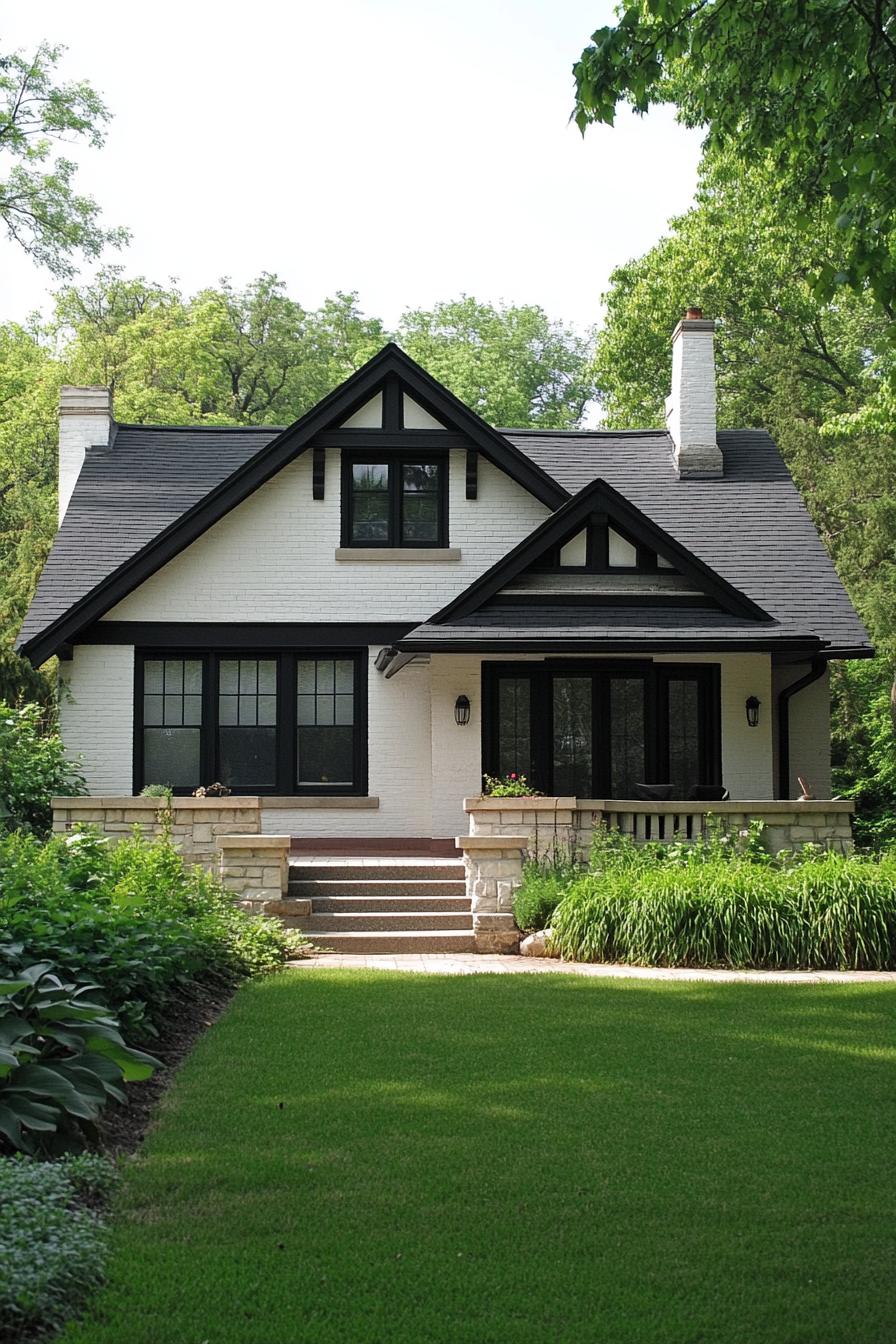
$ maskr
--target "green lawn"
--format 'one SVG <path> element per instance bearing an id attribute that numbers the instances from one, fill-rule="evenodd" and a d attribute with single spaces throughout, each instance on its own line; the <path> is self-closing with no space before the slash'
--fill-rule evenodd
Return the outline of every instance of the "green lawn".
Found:
<path id="1" fill-rule="evenodd" d="M 64 1334 L 66 1344 L 272 1344 L 448 1341 L 452 1344 L 581 1341 L 596 1344 L 870 1344 L 894 1339 L 894 991 L 888 988 L 596 981 L 570 976 L 433 976 L 305 970 L 249 985 L 194 1051 L 164 1103 L 159 1123 L 126 1177 L 119 1205 L 109 1285 L 88 1322 Z"/>

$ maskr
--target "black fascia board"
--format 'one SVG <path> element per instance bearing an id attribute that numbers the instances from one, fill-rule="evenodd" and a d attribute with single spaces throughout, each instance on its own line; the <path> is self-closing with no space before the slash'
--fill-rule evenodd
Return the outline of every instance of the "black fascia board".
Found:
<path id="1" fill-rule="evenodd" d="M 548 507 L 556 508 L 569 498 L 568 492 L 436 381 L 393 343 L 389 343 L 363 366 L 195 504 L 52 623 L 17 649 L 38 667 L 63 644 L 71 642 L 84 627 L 100 619 L 111 608 L 309 447 L 316 434 L 347 417 L 375 392 L 390 373 L 398 376 L 424 407 L 439 418 L 452 420 L 467 433 L 482 453 Z"/>
<path id="2" fill-rule="evenodd" d="M 773 619 L 758 605 L 711 569 L 633 505 L 605 481 L 599 478 L 587 485 L 512 550 L 442 609 L 429 619 L 428 624 L 440 624 L 472 614 L 540 556 L 561 542 L 578 522 L 584 523 L 593 511 L 603 511 L 614 518 L 638 540 L 664 557 L 730 614 L 757 621 L 769 622 Z"/>
<path id="3" fill-rule="evenodd" d="M 133 645 L 138 648 L 193 649 L 303 649 L 391 645 L 414 629 L 412 622 L 335 622 L 331 623 L 257 622 L 234 623 L 202 622 L 133 622 L 99 621 L 79 634 L 79 643 Z"/>
<path id="4" fill-rule="evenodd" d="M 396 651 L 407 653 L 451 654 L 456 653 L 537 653 L 549 656 L 558 653 L 585 653 L 623 654 L 629 652 L 652 654 L 703 652 L 722 654 L 736 652 L 788 652 L 825 655 L 822 641 L 815 637 L 781 637 L 777 639 L 747 640 L 736 638 L 684 639 L 676 640 L 645 638 L 641 637 L 629 639 L 584 637 L 576 639 L 559 639 L 550 634 L 541 639 L 515 638 L 461 637 L 450 641 L 408 637 L 395 642 Z"/>

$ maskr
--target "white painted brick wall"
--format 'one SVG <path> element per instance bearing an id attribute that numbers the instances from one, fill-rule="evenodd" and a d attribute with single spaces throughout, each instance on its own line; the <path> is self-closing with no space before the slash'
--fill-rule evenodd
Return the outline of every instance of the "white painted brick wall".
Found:
<path id="1" fill-rule="evenodd" d="M 316 621 L 424 620 L 516 545 L 548 516 L 549 510 L 494 466 L 480 459 L 478 500 L 465 499 L 465 453 L 451 451 L 449 489 L 449 541 L 463 552 L 461 562 L 399 563 L 335 561 L 335 550 L 340 544 L 340 463 L 338 450 L 327 452 L 325 500 L 313 501 L 310 453 L 289 465 L 108 613 L 106 620 L 191 621 Z"/>
<path id="2" fill-rule="evenodd" d="M 432 788 L 432 837 L 450 837 L 466 833 L 468 825 L 463 808 L 463 799 L 481 792 L 481 656 L 471 655 L 433 655 L 431 665 L 432 722 L 431 729 L 433 773 Z M 470 722 L 462 727 L 455 724 L 454 704 L 457 697 L 463 694 L 471 700 Z M 399 680 L 404 673 L 399 672 L 394 680 Z"/>
<path id="3" fill-rule="evenodd" d="M 58 481 L 58 519 L 61 524 L 85 458 L 86 448 L 108 444 L 112 421 L 110 391 L 105 388 L 63 386 L 60 393 Z"/>
<path id="4" fill-rule="evenodd" d="M 666 423 L 674 444 L 674 459 L 681 475 L 721 472 L 722 461 L 716 438 L 717 418 L 713 329 L 707 322 L 686 320 L 679 324 L 673 337 L 673 360 L 671 392 L 666 402 Z"/>
<path id="5" fill-rule="evenodd" d="M 59 710 L 61 729 L 67 752 L 72 759 L 82 758 L 81 768 L 86 778 L 89 792 L 96 795 L 130 795 L 132 790 L 134 663 L 134 649 L 128 646 L 79 645 L 75 646 L 73 660 L 60 663 L 59 682 Z"/>
<path id="6" fill-rule="evenodd" d="M 829 798 L 831 794 L 830 689 L 829 675 L 826 670 L 823 676 L 796 694 L 790 701 L 789 716 L 790 738 L 790 782 L 789 797 L 798 798 L 801 792 L 797 777 L 802 776 L 810 785 L 815 796 L 820 799 Z M 777 669 L 774 684 L 775 698 L 787 686 L 798 680 L 809 671 L 809 662 Z M 776 752 L 775 777 L 777 783 L 777 756 Z"/>

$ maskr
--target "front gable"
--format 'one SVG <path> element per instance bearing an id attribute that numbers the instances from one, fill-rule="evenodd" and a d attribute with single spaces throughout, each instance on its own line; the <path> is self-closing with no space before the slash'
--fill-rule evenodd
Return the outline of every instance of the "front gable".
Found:
<path id="1" fill-rule="evenodd" d="M 37 666 L 111 611 L 300 458 L 310 461 L 308 504 L 323 499 L 328 485 L 327 450 L 376 450 L 377 454 L 464 451 L 464 497 L 472 502 L 477 496 L 480 460 L 513 482 L 536 508 L 526 516 L 522 534 L 548 509 L 556 508 L 569 496 L 553 479 L 394 345 L 389 345 L 293 425 L 280 432 L 258 452 L 185 509 L 182 514 L 110 568 L 100 553 L 66 610 L 44 623 L 35 619 L 41 607 L 52 609 L 40 587 L 18 648 Z M 78 549 L 79 500 L 77 486 L 64 527 L 57 538 L 46 573 L 53 574 L 65 564 L 62 551 Z M 128 533 L 127 496 L 110 500 L 110 527 L 122 534 Z M 306 520 L 301 506 L 290 523 L 294 528 Z M 233 620 L 251 619 L 251 615 L 235 612 Z M 276 584 L 276 565 L 267 582 Z M 471 572 L 461 575 L 461 583 L 469 582 Z"/>
<path id="2" fill-rule="evenodd" d="M 704 563 L 604 481 L 597 479 L 578 493 L 508 554 L 430 619 L 429 625 L 440 625 L 468 618 L 493 600 L 502 604 L 616 606 L 626 608 L 639 605 L 713 608 L 742 619 L 769 623 L 770 615 Z"/>

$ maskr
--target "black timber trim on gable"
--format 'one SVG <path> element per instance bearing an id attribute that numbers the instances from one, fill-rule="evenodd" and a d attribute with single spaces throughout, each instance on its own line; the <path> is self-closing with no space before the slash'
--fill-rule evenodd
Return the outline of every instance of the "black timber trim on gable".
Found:
<path id="1" fill-rule="evenodd" d="M 73 641 L 80 631 L 98 619 L 310 446 L 317 433 L 341 423 L 382 387 L 389 375 L 395 375 L 429 413 L 468 435 L 480 452 L 541 502 L 555 510 L 569 498 L 568 492 L 392 343 L 388 344 L 359 370 L 213 489 L 52 623 L 17 649 L 38 667 L 62 645 Z"/>
<path id="2" fill-rule="evenodd" d="M 325 497 L 325 450 L 319 444 L 315 444 L 313 449 L 312 468 L 312 499 L 322 501 Z"/>
<path id="3" fill-rule="evenodd" d="M 475 449 L 468 448 L 466 455 L 465 496 L 467 500 L 476 500 L 478 496 L 478 456 Z"/>
<path id="4" fill-rule="evenodd" d="M 757 621 L 771 622 L 772 618 L 753 601 L 716 573 L 635 507 L 603 480 L 599 479 L 586 486 L 495 565 L 431 618 L 429 623 L 437 625 L 469 616 L 548 550 L 560 544 L 579 523 L 595 512 L 605 512 L 611 519 L 616 518 L 633 537 L 671 562 L 679 573 L 689 579 L 729 614 Z"/>

